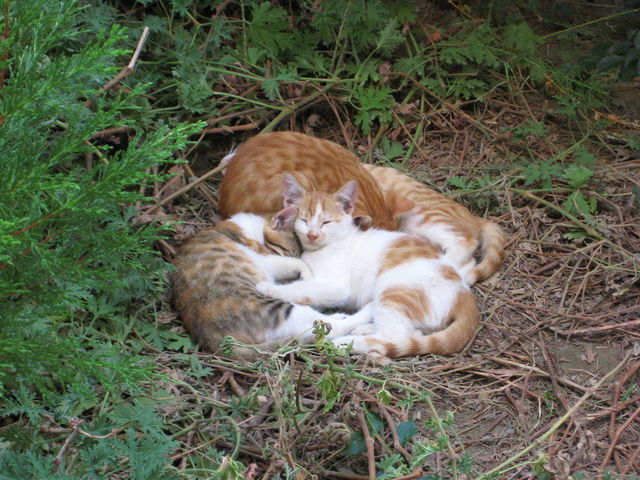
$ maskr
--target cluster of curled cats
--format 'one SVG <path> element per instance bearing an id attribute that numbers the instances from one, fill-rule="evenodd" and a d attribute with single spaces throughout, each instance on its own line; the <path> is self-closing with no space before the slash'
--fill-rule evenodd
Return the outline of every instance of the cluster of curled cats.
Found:
<path id="1" fill-rule="evenodd" d="M 351 345 L 351 353 L 367 353 L 381 360 L 419 354 L 449 354 L 461 351 L 476 333 L 480 314 L 469 286 L 490 277 L 503 261 L 505 237 L 498 225 L 472 214 L 468 209 L 393 168 L 361 164 L 354 155 L 336 143 L 293 132 L 276 132 L 256 135 L 222 160 L 228 166 L 219 191 L 219 209 L 225 220 L 187 240 L 175 258 L 174 293 L 176 307 L 188 331 L 203 348 L 216 353 L 225 335 L 266 350 L 292 340 L 313 341 L 313 323 L 320 320 L 331 327 L 327 337 L 338 345 Z M 479 261 L 473 257 L 479 249 Z M 350 313 L 321 313 L 325 311 Z"/>

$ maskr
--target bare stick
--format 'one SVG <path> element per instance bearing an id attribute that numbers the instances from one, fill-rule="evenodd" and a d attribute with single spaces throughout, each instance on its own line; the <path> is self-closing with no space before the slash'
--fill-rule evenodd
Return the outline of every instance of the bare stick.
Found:
<path id="1" fill-rule="evenodd" d="M 207 134 L 215 134 L 219 133 L 226 134 L 230 134 L 234 132 L 241 131 L 253 130 L 259 128 L 260 121 L 257 121 L 250 124 L 245 124 L 233 126 L 214 127 L 210 128 L 206 128 L 200 133 Z"/>
<path id="2" fill-rule="evenodd" d="M 199 178 L 158 202 L 143 213 L 150 214 L 154 212 L 159 208 L 190 190 L 210 177 L 214 175 L 224 169 L 226 165 L 218 165 L 217 167 L 211 170 Z"/>
<path id="3" fill-rule="evenodd" d="M 369 431 L 364 414 L 363 409 L 359 409 L 358 413 L 358 417 L 360 425 L 363 431 L 366 448 L 367 449 L 368 467 L 369 480 L 375 480 L 376 478 L 375 460 L 374 451 L 374 441 Z"/>
<path id="4" fill-rule="evenodd" d="M 621 246 L 604 237 L 601 233 L 580 220 L 574 215 L 569 212 L 565 209 L 558 206 L 533 194 L 528 191 L 514 188 L 510 188 L 509 191 L 516 193 L 524 197 L 546 206 L 556 211 L 571 221 L 586 232 L 589 235 L 602 241 L 614 249 L 619 251 L 624 254 L 633 261 L 638 261 L 639 257 Z"/>
<path id="5" fill-rule="evenodd" d="M 326 85 L 318 91 L 312 93 L 298 102 L 284 108 L 261 132 L 262 133 L 270 132 L 283 120 L 288 116 L 305 106 L 323 94 L 323 92 L 335 86 L 338 82 L 333 82 Z"/>
<path id="6" fill-rule="evenodd" d="M 75 427 L 67 438 L 61 448 L 59 452 L 53 460 L 56 471 L 61 462 L 64 455 L 67 449 L 71 443 L 74 437 L 78 434 L 78 431 Z"/>
<path id="7" fill-rule="evenodd" d="M 619 438 L 624 431 L 635 419 L 640 413 L 640 407 L 638 407 L 633 413 L 625 422 L 621 427 L 616 430 L 610 444 L 604 459 L 601 464 L 598 474 L 598 478 L 602 478 L 604 474 L 604 470 L 618 442 Z"/>
<path id="8" fill-rule="evenodd" d="M 142 49 L 148 37 L 150 32 L 149 27 L 145 26 L 133 55 L 127 67 L 133 71 L 136 65 Z"/>
<path id="9" fill-rule="evenodd" d="M 410 453 L 401 445 L 399 437 L 397 431 L 397 426 L 389 413 L 384 407 L 381 401 L 377 401 L 378 408 L 380 412 L 385 418 L 390 428 L 392 435 L 394 447 L 396 450 L 402 453 L 409 463 L 412 461 L 412 457 Z"/>
<path id="10" fill-rule="evenodd" d="M 613 453 L 616 445 L 621 434 L 628 425 L 638 413 L 640 409 L 636 410 L 620 429 L 616 430 L 616 423 L 615 422 L 617 413 L 620 411 L 619 406 L 619 399 L 621 391 L 628 379 L 633 376 L 640 367 L 640 362 L 637 362 L 631 366 L 628 371 L 621 376 L 616 382 L 613 395 L 613 402 L 609 428 L 610 446 L 600 466 L 598 474 L 600 479 L 603 476 L 605 467 L 608 463 L 610 457 Z M 621 473 L 620 468 L 618 468 L 618 472 Z"/>
<path id="11" fill-rule="evenodd" d="M 149 35 L 149 28 L 145 26 L 137 45 L 128 65 L 123 68 L 116 76 L 100 88 L 100 90 L 105 91 L 109 90 L 115 86 L 119 82 L 134 72 L 137 62 L 143 47 Z M 88 108 L 93 102 L 92 98 L 85 102 L 84 106 Z"/>
<path id="12" fill-rule="evenodd" d="M 639 319 L 629 321 L 616 324 L 607 325 L 598 327 L 591 327 L 582 329 L 570 330 L 556 330 L 556 333 L 563 335 L 570 335 L 587 333 L 607 331 L 607 330 L 618 329 L 627 327 L 640 326 L 640 319 Z"/>

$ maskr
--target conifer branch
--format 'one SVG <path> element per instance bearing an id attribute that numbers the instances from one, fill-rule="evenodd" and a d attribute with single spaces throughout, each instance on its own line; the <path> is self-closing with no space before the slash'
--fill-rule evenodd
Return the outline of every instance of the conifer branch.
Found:
<path id="1" fill-rule="evenodd" d="M 4 29 L 2 37 L 3 40 L 7 40 L 10 34 L 9 23 L 9 12 L 10 0 L 5 0 L 5 16 Z M 0 90 L 2 90 L 4 86 L 5 76 L 7 68 L 5 68 L 0 71 Z M 5 62 L 9 59 L 10 50 L 8 46 L 3 54 L 2 61 Z M 4 115 L 0 115 L 0 126 L 2 125 L 5 119 Z"/>
<path id="2" fill-rule="evenodd" d="M 9 23 L 9 14 L 10 0 L 5 0 L 5 16 L 4 29 L 2 37 L 3 40 L 7 40 L 10 34 Z M 0 90 L 3 88 L 6 71 L 6 68 L 0 71 Z M 3 54 L 3 61 L 7 61 L 9 57 L 9 48 L 7 48 Z"/>

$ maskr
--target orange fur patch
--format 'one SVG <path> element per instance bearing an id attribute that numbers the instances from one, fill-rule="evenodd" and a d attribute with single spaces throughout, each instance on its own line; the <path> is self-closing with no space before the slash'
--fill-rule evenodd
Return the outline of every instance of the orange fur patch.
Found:
<path id="1" fill-rule="evenodd" d="M 395 287 L 384 290 L 380 297 L 380 303 L 399 312 L 407 318 L 414 322 L 419 323 L 423 321 L 430 311 L 429 299 L 423 290 L 419 288 L 399 287 Z"/>
<path id="2" fill-rule="evenodd" d="M 453 282 L 457 282 L 461 281 L 461 278 L 453 268 L 449 266 L 443 266 L 440 270 L 442 276 L 445 280 Z"/>
<path id="3" fill-rule="evenodd" d="M 432 244 L 424 240 L 406 235 L 400 238 L 391 244 L 382 262 L 379 272 L 380 274 L 412 260 L 420 258 L 427 258 L 429 259 L 438 258 L 441 253 L 439 249 Z"/>
<path id="4" fill-rule="evenodd" d="M 467 254 L 467 259 L 461 258 L 462 264 L 471 259 L 478 246 L 482 246 L 482 256 L 477 268 L 470 272 L 465 280 L 471 283 L 484 280 L 492 276 L 499 267 L 504 258 L 505 236 L 498 225 L 475 215 L 464 206 L 403 173 L 393 168 L 364 164 L 364 168 L 372 175 L 384 191 L 388 203 L 391 207 L 393 216 L 401 215 L 403 209 L 400 204 L 394 204 L 393 198 L 398 196 L 415 204 L 410 213 L 416 225 L 406 232 L 419 236 L 429 235 L 419 231 L 422 227 L 433 225 L 443 225 L 447 227 L 456 246 L 465 250 Z M 442 249 L 447 251 L 447 244 L 442 244 Z"/>

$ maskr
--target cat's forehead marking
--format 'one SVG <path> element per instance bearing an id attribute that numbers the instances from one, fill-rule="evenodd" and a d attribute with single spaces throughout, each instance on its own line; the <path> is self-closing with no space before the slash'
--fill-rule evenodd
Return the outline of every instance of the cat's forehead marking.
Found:
<path id="1" fill-rule="evenodd" d="M 321 202 L 317 202 L 319 203 L 316 203 L 314 211 L 312 212 L 312 216 L 311 221 L 313 222 L 320 223 L 324 217 L 324 211 L 323 206 Z"/>

